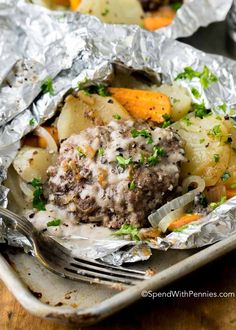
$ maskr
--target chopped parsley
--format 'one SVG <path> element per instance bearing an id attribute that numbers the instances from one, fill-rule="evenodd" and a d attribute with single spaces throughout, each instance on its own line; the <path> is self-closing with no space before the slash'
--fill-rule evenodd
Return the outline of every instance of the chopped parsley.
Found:
<path id="1" fill-rule="evenodd" d="M 220 159 L 220 155 L 219 154 L 215 154 L 214 153 L 213 158 L 216 164 L 217 163 L 218 163 Z"/>
<path id="2" fill-rule="evenodd" d="M 223 110 L 221 111 L 226 112 L 227 108 L 226 103 L 222 103 L 224 104 L 218 106 L 218 109 Z"/>
<path id="3" fill-rule="evenodd" d="M 234 184 L 231 184 L 231 188 L 234 189 L 236 189 L 236 183 L 232 183 Z"/>
<path id="4" fill-rule="evenodd" d="M 32 126 L 34 126 L 36 124 L 36 120 L 33 118 L 32 117 L 29 121 L 29 125 Z"/>
<path id="5" fill-rule="evenodd" d="M 221 177 L 221 180 L 224 182 L 228 180 L 231 176 L 229 172 L 227 171 L 225 171 Z"/>
<path id="6" fill-rule="evenodd" d="M 41 89 L 43 93 L 49 93 L 51 95 L 55 94 L 54 93 L 53 82 L 51 77 L 46 78 L 42 83 L 41 88 Z"/>
<path id="7" fill-rule="evenodd" d="M 226 202 L 226 196 L 225 196 L 221 197 L 221 198 L 219 202 L 213 202 L 208 205 L 213 209 L 214 209 L 223 204 Z"/>
<path id="8" fill-rule="evenodd" d="M 200 104 L 193 103 L 192 105 L 195 115 L 195 117 L 198 117 L 202 119 L 202 118 L 210 115 L 211 114 L 211 110 L 206 108 L 205 105 L 204 101 Z"/>
<path id="9" fill-rule="evenodd" d="M 81 157 L 86 157 L 86 156 L 82 149 L 78 146 L 77 148 L 76 146 L 76 149 L 78 153 Z"/>
<path id="10" fill-rule="evenodd" d="M 199 140 L 200 144 L 201 144 L 205 142 L 205 140 L 206 139 L 202 138 Z"/>
<path id="11" fill-rule="evenodd" d="M 182 4 L 181 2 L 177 1 L 171 4 L 171 8 L 175 11 L 179 10 L 181 8 Z"/>
<path id="12" fill-rule="evenodd" d="M 232 149 L 236 154 L 236 147 L 232 147 Z"/>
<path id="13" fill-rule="evenodd" d="M 114 114 L 113 117 L 113 118 L 117 120 L 121 120 L 122 117 L 118 114 Z"/>
<path id="14" fill-rule="evenodd" d="M 106 86 L 99 84 L 101 85 L 92 85 L 85 88 L 84 89 L 85 93 L 88 95 L 95 94 L 99 94 L 97 95 L 105 97 L 107 96 L 111 96 L 111 95 L 108 90 Z"/>
<path id="15" fill-rule="evenodd" d="M 165 128 L 171 125 L 172 123 L 172 122 L 171 118 L 169 114 L 166 114 L 162 115 L 162 116 L 164 120 L 164 121 L 161 126 L 163 128 Z"/>
<path id="16" fill-rule="evenodd" d="M 222 135 L 222 134 L 221 126 L 219 125 L 215 125 L 212 129 L 208 131 L 208 135 L 214 137 L 218 138 L 216 139 L 221 139 Z"/>
<path id="17" fill-rule="evenodd" d="M 128 187 L 130 190 L 134 190 L 136 188 L 136 184 L 134 180 L 132 180 L 128 185 Z"/>
<path id="18" fill-rule="evenodd" d="M 184 225 L 180 227 L 173 230 L 173 232 L 181 232 L 185 229 L 188 228 L 188 225 Z"/>
<path id="19" fill-rule="evenodd" d="M 205 194 L 204 193 L 200 193 L 198 197 L 199 204 L 203 206 L 205 209 L 208 205 L 208 201 Z"/>
<path id="20" fill-rule="evenodd" d="M 207 66 L 204 66 L 204 67 L 202 72 L 196 71 L 191 67 L 185 67 L 183 72 L 179 73 L 175 79 L 176 80 L 180 79 L 191 80 L 194 78 L 199 78 L 200 80 L 200 82 L 204 89 L 206 89 L 210 87 L 213 84 L 218 81 L 218 78 L 211 72 Z"/>
<path id="21" fill-rule="evenodd" d="M 151 166 L 155 166 L 159 161 L 159 157 L 161 157 L 165 156 L 166 153 L 164 149 L 160 147 L 156 146 L 154 146 L 153 150 L 153 154 L 147 158 L 148 164 Z"/>
<path id="22" fill-rule="evenodd" d="M 132 159 L 131 157 L 126 159 L 126 158 L 120 155 L 116 156 L 116 159 L 119 165 L 124 168 L 131 164 L 132 163 Z"/>
<path id="23" fill-rule="evenodd" d="M 140 240 L 139 233 L 139 229 L 130 224 L 123 224 L 120 229 L 114 232 L 113 234 L 119 236 L 130 235 L 131 239 L 136 241 Z"/>
<path id="24" fill-rule="evenodd" d="M 33 196 L 33 201 L 32 203 L 33 207 L 40 211 L 44 211 L 45 209 L 45 205 L 46 203 L 44 198 L 43 193 L 42 183 L 36 178 L 34 178 L 31 183 L 34 189 Z"/>
<path id="25" fill-rule="evenodd" d="M 133 138 L 135 138 L 139 136 L 141 136 L 147 139 L 147 144 L 152 144 L 153 142 L 153 141 L 152 137 L 151 132 L 150 132 L 146 129 L 138 130 L 134 128 L 134 129 L 131 130 L 131 134 Z"/>
<path id="26" fill-rule="evenodd" d="M 189 117 L 186 116 L 180 119 L 188 126 L 191 126 L 192 124 L 189 118 Z"/>
<path id="27" fill-rule="evenodd" d="M 101 13 L 102 16 L 106 16 L 109 12 L 109 9 L 105 9 L 104 12 Z"/>
<path id="28" fill-rule="evenodd" d="M 105 151 L 103 147 L 100 147 L 98 150 L 99 157 L 100 156 L 104 156 Z"/>
<path id="29" fill-rule="evenodd" d="M 196 99 L 199 99 L 201 96 L 200 92 L 198 90 L 198 88 L 197 90 L 194 86 L 191 90 L 192 93 Z"/>
<path id="30" fill-rule="evenodd" d="M 55 226 L 59 226 L 61 224 L 61 220 L 59 219 L 53 219 L 53 220 L 48 222 L 47 225 L 47 227 Z"/>

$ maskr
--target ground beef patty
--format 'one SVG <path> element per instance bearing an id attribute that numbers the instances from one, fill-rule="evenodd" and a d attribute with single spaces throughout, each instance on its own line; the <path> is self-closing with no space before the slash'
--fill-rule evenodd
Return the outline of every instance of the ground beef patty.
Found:
<path id="1" fill-rule="evenodd" d="M 124 122 L 117 120 L 106 126 L 100 126 L 86 129 L 79 134 L 72 136 L 61 144 L 60 154 L 56 165 L 48 169 L 49 180 L 49 202 L 64 208 L 69 212 L 73 212 L 78 220 L 88 222 L 95 221 L 112 228 L 118 228 L 125 222 L 141 228 L 147 224 L 147 216 L 166 201 L 167 196 L 173 193 L 178 184 L 181 163 L 184 159 L 184 152 L 180 138 L 172 129 L 150 128 L 147 124 L 128 121 Z"/>

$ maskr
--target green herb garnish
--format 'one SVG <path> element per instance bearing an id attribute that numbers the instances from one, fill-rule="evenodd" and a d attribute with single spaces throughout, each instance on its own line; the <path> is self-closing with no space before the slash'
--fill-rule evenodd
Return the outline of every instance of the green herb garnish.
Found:
<path id="1" fill-rule="evenodd" d="M 132 163 L 132 159 L 131 157 L 127 159 L 124 157 L 120 155 L 116 156 L 116 159 L 119 165 L 124 168 L 131 164 Z"/>
<path id="2" fill-rule="evenodd" d="M 100 156 L 104 156 L 105 151 L 103 147 L 100 147 L 98 150 L 99 157 Z"/>
<path id="3" fill-rule="evenodd" d="M 222 133 L 221 126 L 219 125 L 215 125 L 212 129 L 208 131 L 208 135 L 211 136 L 212 136 L 218 139 L 221 139 L 222 135 Z"/>
<path id="4" fill-rule="evenodd" d="M 223 204 L 226 202 L 226 196 L 225 196 L 221 197 L 221 198 L 219 202 L 213 202 L 208 205 L 213 209 L 214 209 Z"/>
<path id="5" fill-rule="evenodd" d="M 195 117 L 198 117 L 202 119 L 202 118 L 210 115 L 211 114 L 211 110 L 206 108 L 205 105 L 204 101 L 200 104 L 193 103 L 192 105 L 195 115 Z"/>
<path id="6" fill-rule="evenodd" d="M 102 16 L 106 16 L 109 12 L 109 9 L 105 9 L 104 12 L 101 13 Z"/>
<path id="7" fill-rule="evenodd" d="M 180 119 L 188 126 L 191 126 L 192 124 L 192 123 L 189 118 L 189 117 L 186 116 Z"/>
<path id="8" fill-rule="evenodd" d="M 41 89 L 43 93 L 50 93 L 48 94 L 52 95 L 54 94 L 53 81 L 51 77 L 46 78 L 42 83 L 41 88 Z"/>
<path id="9" fill-rule="evenodd" d="M 159 162 L 159 158 L 165 156 L 166 153 L 164 149 L 160 147 L 156 146 L 154 146 L 153 150 L 153 154 L 147 158 L 148 163 L 150 166 L 154 166 Z"/>
<path id="10" fill-rule="evenodd" d="M 59 226 L 61 222 L 61 220 L 59 219 L 53 219 L 53 220 L 48 222 L 47 225 L 47 227 L 55 226 Z"/>
<path id="11" fill-rule="evenodd" d="M 76 146 L 76 149 L 78 153 L 81 157 L 86 157 L 86 156 L 82 149 L 78 146 L 77 148 Z"/>
<path id="12" fill-rule="evenodd" d="M 33 201 L 32 203 L 33 207 L 40 211 L 44 211 L 45 209 L 45 205 L 46 203 L 44 198 L 43 193 L 42 183 L 36 178 L 34 178 L 31 183 L 34 189 L 33 196 Z"/>
<path id="13" fill-rule="evenodd" d="M 36 120 L 33 118 L 32 117 L 29 121 L 29 125 L 32 126 L 34 126 L 36 124 Z"/>
<path id="14" fill-rule="evenodd" d="M 232 149 L 236 154 L 236 147 L 232 147 Z"/>
<path id="15" fill-rule="evenodd" d="M 136 184 L 134 180 L 132 180 L 128 185 L 128 187 L 130 190 L 134 190 L 136 188 Z"/>
<path id="16" fill-rule="evenodd" d="M 217 163 L 218 163 L 220 159 L 220 155 L 219 154 L 215 154 L 214 153 L 213 158 L 216 164 Z"/>
<path id="17" fill-rule="evenodd" d="M 169 114 L 166 114 L 162 115 L 162 116 L 164 120 L 164 122 L 163 122 L 161 127 L 164 128 L 168 127 L 169 126 L 173 123 Z"/>
<path id="18" fill-rule="evenodd" d="M 205 142 L 205 140 L 206 139 L 202 138 L 199 140 L 200 144 L 201 144 Z"/>
<path id="19" fill-rule="evenodd" d="M 198 99 L 202 96 L 201 95 L 200 93 L 194 86 L 191 90 L 192 93 L 196 99 Z"/>
<path id="20" fill-rule="evenodd" d="M 111 96 L 111 95 L 108 90 L 106 86 L 102 85 L 92 85 L 90 86 L 89 86 L 83 89 L 86 94 L 88 95 L 95 94 L 99 94 L 97 95 L 105 97 L 107 96 Z"/>
<path id="21" fill-rule="evenodd" d="M 227 108 L 226 103 L 222 103 L 224 104 L 218 106 L 218 109 L 223 110 L 221 111 L 226 112 Z"/>
<path id="22" fill-rule="evenodd" d="M 147 144 L 152 144 L 153 142 L 152 136 L 150 132 L 146 129 L 138 130 L 134 128 L 134 129 L 131 130 L 131 134 L 133 138 L 135 138 L 139 136 L 141 136 L 147 139 Z"/>
<path id="23" fill-rule="evenodd" d="M 138 241 L 139 239 L 140 241 L 139 232 L 138 228 L 137 228 L 130 224 L 123 224 L 120 229 L 114 232 L 113 235 L 122 236 L 126 235 L 130 235 L 132 240 Z"/>
<path id="24" fill-rule="evenodd" d="M 191 67 L 185 67 L 183 72 L 179 73 L 175 79 L 175 80 L 182 79 L 191 80 L 196 77 L 200 79 L 200 82 L 204 89 L 205 89 L 209 88 L 212 84 L 218 81 L 218 78 L 211 72 L 207 66 L 204 66 L 203 71 L 201 72 L 193 70 L 193 68 Z"/>
<path id="25" fill-rule="evenodd" d="M 231 176 L 231 174 L 227 171 L 225 171 L 221 177 L 221 180 L 224 182 L 228 180 Z"/>
<path id="26" fill-rule="evenodd" d="M 171 8 L 175 11 L 179 10 L 181 8 L 182 4 L 183 3 L 176 1 L 178 2 L 175 2 L 171 4 Z"/>
<path id="27" fill-rule="evenodd" d="M 236 183 L 232 183 L 234 184 L 230 184 L 232 185 L 230 186 L 232 189 L 236 189 Z"/>
<path id="28" fill-rule="evenodd" d="M 113 118 L 117 120 L 121 120 L 122 117 L 118 114 L 114 114 L 113 117 Z"/>

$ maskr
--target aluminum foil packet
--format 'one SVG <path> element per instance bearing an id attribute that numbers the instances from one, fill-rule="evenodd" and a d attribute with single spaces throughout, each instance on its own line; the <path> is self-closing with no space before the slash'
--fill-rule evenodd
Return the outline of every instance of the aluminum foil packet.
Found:
<path id="1" fill-rule="evenodd" d="M 211 107 L 214 113 L 224 116 L 228 114 L 234 119 L 236 111 L 236 62 L 220 56 L 208 55 L 189 46 L 156 33 L 151 33 L 136 26 L 112 25 L 102 23 L 94 17 L 68 12 L 52 12 L 44 8 L 29 4 L 22 1 L 0 0 L 0 52 L 1 56 L 0 73 L 0 179 L 2 183 L 0 187 L 0 203 L 6 208 L 8 190 L 3 183 L 6 177 L 8 168 L 16 154 L 20 139 L 38 125 L 53 116 L 58 105 L 66 93 L 80 84 L 88 84 L 108 81 L 113 74 L 115 66 L 120 66 L 127 70 L 142 71 L 157 83 L 171 83 L 186 66 L 190 66 L 195 70 L 201 71 L 206 66 L 220 79 L 207 89 L 203 89 L 198 79 L 178 81 L 190 91 L 195 86 L 201 93 L 201 98 L 192 100 L 200 104 L 204 100 L 207 107 Z M 233 198 L 216 209 L 206 217 L 189 226 L 181 232 L 173 232 L 164 238 L 145 242 L 137 242 L 115 238 L 107 228 L 95 228 L 84 225 L 69 228 L 66 232 L 49 232 L 49 234 L 66 246 L 72 249 L 76 255 L 83 255 L 104 260 L 116 264 L 149 259 L 152 249 L 165 250 L 169 248 L 185 249 L 199 247 L 213 243 L 235 233 L 236 205 L 236 198 Z M 0 221 L 0 241 L 8 241 L 9 244 L 23 246 L 28 250 L 28 242 L 16 233 L 9 230 L 3 221 Z M 47 76 L 53 77 L 54 95 L 42 94 L 40 86 Z M 35 125 L 28 124 L 33 117 Z M 226 104 L 223 112 L 220 106 Z"/>
<path id="2" fill-rule="evenodd" d="M 171 25 L 160 29 L 155 31 L 158 33 L 163 34 L 168 37 L 174 39 L 186 37 L 191 36 L 195 32 L 201 27 L 206 27 L 211 23 L 224 20 L 232 5 L 233 0 L 185 0 L 183 5 L 177 12 L 176 16 Z"/>

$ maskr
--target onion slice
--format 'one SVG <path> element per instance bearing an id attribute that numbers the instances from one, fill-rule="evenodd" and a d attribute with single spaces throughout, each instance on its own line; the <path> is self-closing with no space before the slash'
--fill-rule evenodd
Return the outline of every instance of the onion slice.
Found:
<path id="1" fill-rule="evenodd" d="M 189 186 L 192 183 L 197 183 L 198 187 L 193 190 L 188 192 L 183 195 L 178 197 L 167 203 L 160 208 L 155 212 L 150 215 L 149 215 L 148 219 L 152 226 L 152 227 L 156 227 L 160 228 L 163 232 L 165 232 L 170 224 L 180 215 L 181 215 L 180 210 L 181 208 L 183 214 L 183 207 L 184 207 L 188 204 L 193 201 L 197 193 L 202 192 L 205 188 L 205 183 L 203 179 L 199 177 L 192 177 L 191 180 L 187 180 L 187 185 L 185 182 L 185 187 Z"/>
<path id="2" fill-rule="evenodd" d="M 50 152 L 58 152 L 58 148 L 56 143 L 54 139 L 50 133 L 44 128 L 41 125 L 34 130 L 34 134 L 45 139 L 47 144 L 47 150 Z"/>

